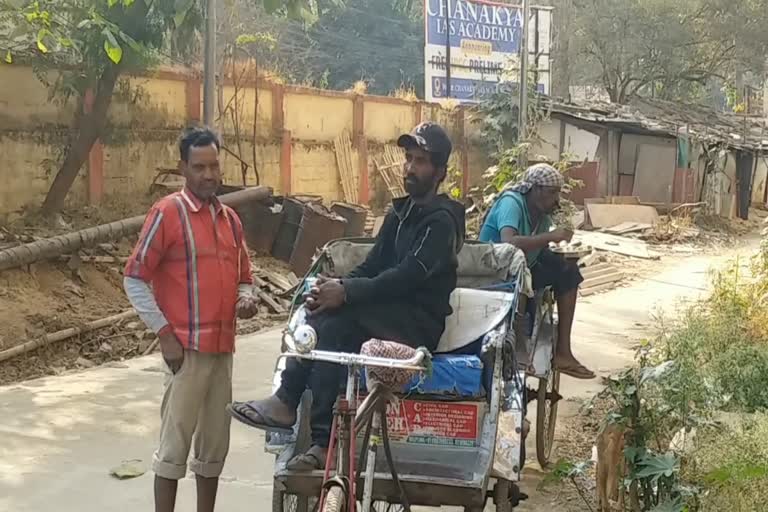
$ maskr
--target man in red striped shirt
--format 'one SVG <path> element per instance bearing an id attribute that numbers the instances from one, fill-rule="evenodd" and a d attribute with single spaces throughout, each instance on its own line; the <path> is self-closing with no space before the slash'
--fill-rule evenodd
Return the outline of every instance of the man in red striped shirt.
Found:
<path id="1" fill-rule="evenodd" d="M 125 268 L 125 290 L 132 304 L 148 327 L 157 333 L 167 370 L 161 413 L 162 422 L 159 447 L 153 458 L 156 512 L 172 512 L 175 507 L 178 480 L 185 476 L 190 448 L 194 449 L 189 468 L 197 477 L 197 512 L 213 512 L 220 475 L 229 449 L 230 415 L 225 411 L 232 394 L 232 355 L 234 351 L 236 315 L 245 318 L 255 315 L 256 301 L 251 292 L 251 269 L 240 220 L 234 211 L 220 202 L 215 195 L 221 181 L 218 137 L 208 129 L 195 128 L 185 132 L 179 144 L 182 170 L 186 180 L 185 189 L 160 200 L 149 212 L 137 245 Z"/>

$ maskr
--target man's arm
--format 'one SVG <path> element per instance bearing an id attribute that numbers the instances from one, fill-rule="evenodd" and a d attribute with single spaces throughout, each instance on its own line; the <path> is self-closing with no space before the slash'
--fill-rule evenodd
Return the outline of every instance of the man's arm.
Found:
<path id="1" fill-rule="evenodd" d="M 236 306 L 238 317 L 242 319 L 246 319 L 255 316 L 258 311 L 257 305 L 259 300 L 254 293 L 252 271 L 250 257 L 245 240 L 244 230 L 240 218 L 232 209 L 227 212 L 233 224 L 236 234 L 235 239 L 239 242 L 238 265 L 239 273 L 237 305 Z"/>
<path id="2" fill-rule="evenodd" d="M 151 288 L 146 282 L 136 278 L 126 276 L 124 279 L 124 287 L 127 297 L 140 318 L 150 330 L 158 334 L 169 324 L 165 316 L 160 309 L 156 301 Z"/>
<path id="3" fill-rule="evenodd" d="M 393 222 L 394 214 L 390 212 L 387 216 L 378 233 L 373 247 L 366 257 L 365 261 L 345 276 L 346 279 L 355 278 L 372 278 L 379 274 L 382 268 L 383 250 L 384 239 L 389 231 L 391 223 Z"/>
<path id="4" fill-rule="evenodd" d="M 149 285 L 170 244 L 171 234 L 165 230 L 168 220 L 167 215 L 173 215 L 173 210 L 163 208 L 162 202 L 151 209 L 147 217 L 137 244 L 125 267 L 124 287 L 131 303 L 147 326 L 157 333 L 164 361 L 175 375 L 180 369 L 184 360 L 184 349 L 158 305 Z"/>
<path id="5" fill-rule="evenodd" d="M 456 239 L 456 229 L 453 221 L 447 212 L 438 216 L 426 226 L 416 239 L 409 253 L 403 261 L 395 267 L 386 270 L 371 278 L 357 277 L 342 279 L 346 294 L 346 302 L 352 304 L 406 295 L 413 289 L 421 285 L 425 280 L 455 257 Z"/>
<path id="6" fill-rule="evenodd" d="M 563 230 L 557 230 L 540 234 L 528 235 L 520 235 L 524 218 L 524 214 L 519 203 L 511 197 L 505 197 L 500 200 L 497 213 L 497 225 L 500 231 L 500 238 L 502 243 L 507 243 L 515 246 L 526 253 L 547 248 L 550 242 L 558 243 L 563 240 L 570 240 L 570 236 Z"/>
<path id="7" fill-rule="evenodd" d="M 502 243 L 507 243 L 515 246 L 526 253 L 537 250 L 547 248 L 550 242 L 557 243 L 564 239 L 558 232 L 560 230 L 529 236 L 520 236 L 515 228 L 509 227 L 503 227 L 500 234 Z"/>

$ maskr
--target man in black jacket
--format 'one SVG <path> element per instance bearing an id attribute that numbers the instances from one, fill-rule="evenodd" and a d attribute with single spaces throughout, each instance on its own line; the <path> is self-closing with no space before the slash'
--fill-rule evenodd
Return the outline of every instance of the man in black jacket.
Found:
<path id="1" fill-rule="evenodd" d="M 393 201 L 393 208 L 386 218 L 374 246 L 363 264 L 341 279 L 321 278 L 306 300 L 311 314 L 310 323 L 318 334 L 318 350 L 358 353 L 364 342 L 374 338 L 435 350 L 445 327 L 445 319 L 452 311 L 448 300 L 457 283 L 457 255 L 463 243 L 465 226 L 463 205 L 437 192 L 445 177 L 452 145 L 445 131 L 436 124 L 422 123 L 411 133 L 400 137 L 397 144 L 406 151 L 404 179 L 408 196 Z M 266 430 L 283 431 L 292 427 L 296 420 L 296 410 L 304 390 L 309 386 L 313 393 L 311 421 L 313 445 L 307 453 L 298 456 L 288 464 L 289 469 L 300 470 L 318 469 L 324 467 L 332 420 L 332 409 L 345 371 L 342 367 L 328 363 L 309 363 L 291 359 L 283 372 L 281 386 L 275 395 L 265 400 L 232 404 L 231 411 L 235 418 L 249 425 Z"/>

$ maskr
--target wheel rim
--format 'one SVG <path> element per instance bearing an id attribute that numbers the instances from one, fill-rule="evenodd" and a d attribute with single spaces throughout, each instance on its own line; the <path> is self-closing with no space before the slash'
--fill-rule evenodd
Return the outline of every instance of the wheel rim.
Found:
<path id="1" fill-rule="evenodd" d="M 554 441 L 557 417 L 559 389 L 560 373 L 554 370 L 548 379 L 541 379 L 539 385 L 537 401 L 537 428 L 536 432 L 537 442 L 537 456 L 540 466 L 545 467 L 549 465 Z M 548 394 L 550 398 L 546 398 Z"/>

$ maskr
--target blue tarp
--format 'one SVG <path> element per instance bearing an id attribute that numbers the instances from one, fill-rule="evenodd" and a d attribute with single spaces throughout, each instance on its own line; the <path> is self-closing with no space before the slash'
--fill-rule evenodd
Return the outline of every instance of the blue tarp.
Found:
<path id="1" fill-rule="evenodd" d="M 477 398 L 483 396 L 484 392 L 482 384 L 483 364 L 479 357 L 472 355 L 435 355 L 432 360 L 432 375 L 428 377 L 417 376 L 410 384 L 406 385 L 402 392 L 407 394 L 412 393 L 435 395 L 442 395 L 460 398 Z M 363 374 L 363 385 L 365 379 Z"/>

